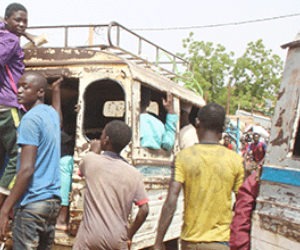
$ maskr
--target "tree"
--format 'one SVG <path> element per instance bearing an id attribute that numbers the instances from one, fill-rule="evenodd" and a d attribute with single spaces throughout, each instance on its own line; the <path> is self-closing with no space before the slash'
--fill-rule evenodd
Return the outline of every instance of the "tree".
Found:
<path id="1" fill-rule="evenodd" d="M 279 56 L 275 54 L 272 54 L 272 50 L 266 49 L 261 38 L 257 41 L 248 43 L 246 50 L 242 57 L 238 58 L 236 61 L 233 73 L 233 77 L 235 81 L 234 86 L 232 102 L 235 108 L 238 104 L 245 109 L 253 111 L 258 110 L 263 112 L 266 111 L 266 103 L 268 99 L 275 102 L 280 83 L 283 67 L 283 63 Z"/>
<path id="2" fill-rule="evenodd" d="M 227 104 L 230 109 L 230 113 L 234 113 L 238 107 L 248 110 L 255 111 L 271 111 L 266 109 L 266 102 L 275 101 L 282 73 L 283 63 L 278 55 L 272 54 L 272 51 L 265 48 L 261 39 L 255 42 L 248 43 L 246 50 L 242 57 L 235 59 L 233 52 L 227 52 L 224 46 L 219 44 L 215 45 L 211 42 L 195 41 L 193 38 L 193 33 L 190 33 L 189 37 L 183 40 L 183 46 L 187 52 L 180 55 L 191 63 L 188 71 L 184 73 L 185 83 L 186 87 L 192 89 L 202 95 L 207 102 L 214 101 L 224 106 Z"/>
<path id="3" fill-rule="evenodd" d="M 190 62 L 189 71 L 184 74 L 186 81 L 186 87 L 193 89 L 204 96 L 206 100 L 213 101 L 224 104 L 225 86 L 226 86 L 230 75 L 234 65 L 233 52 L 227 53 L 225 47 L 219 44 L 215 45 L 211 42 L 195 41 L 193 39 L 193 33 L 190 33 L 189 37 L 183 40 L 183 47 L 187 49 L 187 54 L 181 54 L 181 56 Z"/>

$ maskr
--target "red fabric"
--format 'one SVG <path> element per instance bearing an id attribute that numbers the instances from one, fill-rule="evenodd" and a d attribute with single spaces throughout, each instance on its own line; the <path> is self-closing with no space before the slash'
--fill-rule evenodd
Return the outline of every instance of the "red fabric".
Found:
<path id="1" fill-rule="evenodd" d="M 229 244 L 231 250 L 250 250 L 250 241 L 251 219 L 252 211 L 254 210 L 256 202 L 256 198 L 258 194 L 259 187 L 259 183 L 257 180 L 257 172 L 255 171 L 248 177 L 240 188 L 238 192 L 237 199 L 235 206 L 235 212 L 230 228 L 231 231 L 230 236 L 230 240 Z"/>
<path id="2" fill-rule="evenodd" d="M 141 200 L 135 203 L 135 205 L 140 206 L 141 206 L 149 202 L 149 199 L 147 198 L 142 200 Z"/>
<path id="3" fill-rule="evenodd" d="M 265 155 L 265 147 L 266 147 L 264 143 L 260 142 L 256 144 L 254 143 L 253 142 L 250 146 L 250 149 L 252 152 L 253 157 L 254 161 L 258 163 L 263 160 L 263 159 Z"/>
<path id="4" fill-rule="evenodd" d="M 243 157 L 248 151 L 248 147 L 249 147 L 248 143 L 245 143 L 242 148 L 241 151 Z"/>
<path id="5" fill-rule="evenodd" d="M 9 79 L 10 84 L 12 89 L 16 95 L 18 94 L 17 85 L 15 84 L 11 70 L 10 70 L 8 65 L 5 65 L 6 69 Z M 25 107 L 23 106 L 25 105 L 21 105 L 21 107 L 25 112 L 27 111 Z"/>
<path id="6" fill-rule="evenodd" d="M 5 65 L 9 78 L 9 80 L 11 87 L 15 93 L 16 95 L 18 92 L 17 87 L 13 79 L 12 73 L 11 72 L 8 66 L 9 65 Z"/>
<path id="7" fill-rule="evenodd" d="M 84 176 L 81 172 L 80 169 L 78 169 L 77 174 L 79 177 L 83 177 Z"/>

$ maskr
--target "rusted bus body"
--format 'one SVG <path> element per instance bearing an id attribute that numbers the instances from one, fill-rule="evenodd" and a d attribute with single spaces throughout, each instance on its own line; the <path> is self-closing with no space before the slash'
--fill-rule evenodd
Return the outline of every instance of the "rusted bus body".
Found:
<path id="1" fill-rule="evenodd" d="M 288 250 L 293 249 L 300 249 L 300 146 L 300 80 L 300 40 L 282 46 L 289 49 L 288 52 L 279 94 L 272 123 L 270 142 L 268 146 L 265 163 L 262 174 L 259 194 L 255 211 L 252 220 L 252 238 L 251 242 L 252 249 L 263 250 L 273 249 L 275 250 L 284 249 Z"/>
<path id="2" fill-rule="evenodd" d="M 84 180 L 77 175 L 79 162 L 86 153 L 85 145 L 89 139 L 98 138 L 106 123 L 113 119 L 122 119 L 133 129 L 133 138 L 129 145 L 122 153 L 126 159 L 143 173 L 145 185 L 150 199 L 150 213 L 146 221 L 133 239 L 132 249 L 142 249 L 153 245 L 155 233 L 162 205 L 166 197 L 168 184 L 170 177 L 170 169 L 175 153 L 179 151 L 178 134 L 175 143 L 174 150 L 170 153 L 163 150 L 152 150 L 140 147 L 139 133 L 140 91 L 142 85 L 151 88 L 155 93 L 153 101 L 158 104 L 158 116 L 164 118 L 165 114 L 161 103 L 161 99 L 166 91 L 170 91 L 174 96 L 174 106 L 176 114 L 180 114 L 180 102 L 185 101 L 193 104 L 193 111 L 196 112 L 198 108 L 204 105 L 203 99 L 199 96 L 174 82 L 166 77 L 160 75 L 151 69 L 139 66 L 116 55 L 108 52 L 76 48 L 39 48 L 25 50 L 26 57 L 25 59 L 26 69 L 40 72 L 46 76 L 49 82 L 59 77 L 62 73 L 67 76 L 62 86 L 62 103 L 63 123 L 68 123 L 67 128 L 75 137 L 74 157 L 75 163 L 72 187 L 72 197 L 70 207 L 70 231 L 75 235 L 82 217 L 84 189 L 85 185 Z M 176 214 L 165 238 L 167 242 L 178 238 L 181 230 L 183 204 L 181 195 Z M 119 101 L 123 102 L 121 115 L 98 115 L 97 110 L 104 110 L 105 103 L 109 101 L 112 106 Z M 56 249 L 64 249 L 72 246 L 75 237 L 64 235 L 56 238 Z M 74 104 L 79 105 L 79 111 L 74 115 Z M 137 212 L 134 208 L 133 215 Z M 179 123 L 176 130 L 179 131 Z"/>

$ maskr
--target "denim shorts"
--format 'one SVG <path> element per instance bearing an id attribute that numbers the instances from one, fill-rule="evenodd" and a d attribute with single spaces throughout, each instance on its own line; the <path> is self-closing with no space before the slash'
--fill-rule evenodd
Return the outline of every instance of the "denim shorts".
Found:
<path id="1" fill-rule="evenodd" d="M 54 240 L 55 229 L 56 219 L 58 215 L 60 208 L 61 199 L 49 199 L 46 200 L 30 203 L 14 210 L 14 218 L 12 231 L 13 233 L 13 249 L 16 250 L 50 250 Z"/>

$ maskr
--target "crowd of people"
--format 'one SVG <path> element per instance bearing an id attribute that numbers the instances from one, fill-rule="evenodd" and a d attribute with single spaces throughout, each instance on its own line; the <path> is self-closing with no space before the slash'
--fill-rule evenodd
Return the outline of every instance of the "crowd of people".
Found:
<path id="1" fill-rule="evenodd" d="M 238 152 L 244 159 L 245 163 L 245 169 L 247 174 L 251 174 L 254 170 L 256 170 L 262 166 L 265 157 L 267 146 L 265 138 L 262 138 L 260 134 L 256 132 L 248 132 L 244 134 L 243 134 L 240 140 L 240 146 L 237 151 L 237 148 L 237 143 L 231 138 L 229 134 L 225 133 L 223 136 L 223 145 L 229 149 L 234 150 Z"/>
<path id="2" fill-rule="evenodd" d="M 6 8 L 4 19 L 0 24 L 0 105 L 0 141 L 1 165 L 4 171 L 0 179 L 0 238 L 4 240 L 11 215 L 13 217 L 12 236 L 14 249 L 51 249 L 54 239 L 55 227 L 67 227 L 68 198 L 73 167 L 72 151 L 62 148 L 70 142 L 70 138 L 63 133 L 60 108 L 60 87 L 63 77 L 52 83 L 52 106 L 44 104 L 45 94 L 48 84 L 44 76 L 36 72 L 24 72 L 23 53 L 19 41 L 27 26 L 27 10 L 22 4 L 14 3 Z M 258 190 L 258 178 L 266 150 L 266 144 L 261 142 L 258 134 L 253 133 L 253 142 L 245 141 L 242 148 L 242 157 L 235 152 L 228 136 L 224 138 L 224 147 L 221 142 L 225 120 L 225 109 L 216 103 L 209 103 L 199 110 L 194 124 L 190 123 L 188 118 L 191 111 L 191 105 L 182 102 L 180 118 L 180 150 L 175 159 L 167 197 L 163 206 L 157 228 L 156 238 L 153 249 L 164 249 L 163 240 L 175 212 L 180 191 L 183 190 L 184 200 L 183 223 L 181 237 L 181 249 L 250 249 L 250 240 L 251 216 Z M 142 175 L 121 156 L 120 152 L 130 142 L 132 134 L 131 128 L 123 122 L 115 120 L 106 124 L 99 140 L 94 141 L 90 151 L 80 164 L 80 172 L 86 182 L 83 219 L 80 226 L 73 249 L 130 249 L 132 238 L 146 219 L 149 211 L 147 194 L 144 185 Z M 179 116 L 174 112 L 172 95 L 168 92 L 163 102 L 167 115 L 165 124 L 146 110 L 150 101 L 150 92 L 142 88 L 141 119 L 141 146 L 156 149 L 172 150 L 175 141 L 177 124 Z M 137 213 L 129 224 L 128 219 L 133 204 L 139 207 Z M 237 195 L 234 216 L 232 218 L 232 191 Z M 250 175 L 245 177 L 245 170 Z M 242 164 L 245 159 L 246 167 Z"/>

